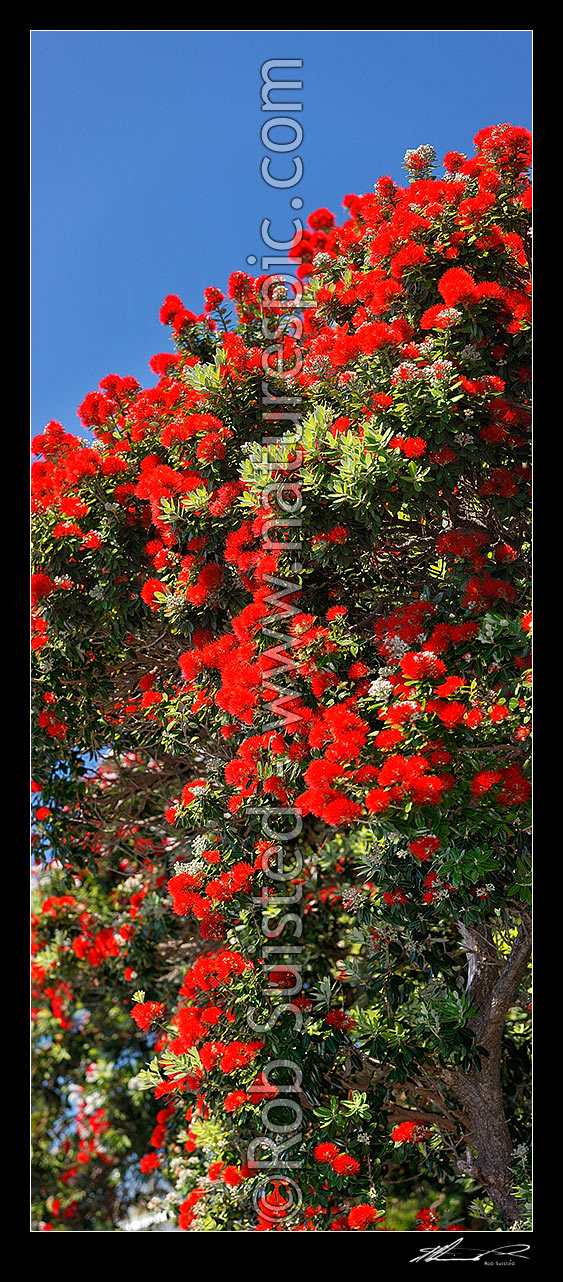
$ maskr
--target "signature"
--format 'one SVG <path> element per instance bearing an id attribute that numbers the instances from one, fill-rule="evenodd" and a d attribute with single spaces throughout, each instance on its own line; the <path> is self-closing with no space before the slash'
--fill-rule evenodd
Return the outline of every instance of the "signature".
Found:
<path id="1" fill-rule="evenodd" d="M 476 1251 L 474 1247 L 464 1247 L 460 1245 L 465 1240 L 461 1237 L 451 1243 L 443 1246 L 422 1248 L 418 1255 L 412 1258 L 410 1262 L 425 1262 L 447 1260 L 469 1261 L 474 1262 L 479 1261 L 488 1256 L 523 1257 L 530 1250 L 529 1243 L 509 1243 L 490 1250 Z"/>

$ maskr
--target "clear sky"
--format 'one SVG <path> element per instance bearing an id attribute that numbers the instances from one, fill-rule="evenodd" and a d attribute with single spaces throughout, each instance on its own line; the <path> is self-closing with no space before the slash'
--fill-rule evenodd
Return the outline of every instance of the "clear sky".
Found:
<path id="1" fill-rule="evenodd" d="M 31 246 L 32 294 L 31 347 L 32 378 L 31 415 L 33 435 L 52 417 L 80 433 L 76 407 L 107 373 L 133 374 L 145 385 L 155 384 L 147 363 L 153 353 L 170 348 L 169 332 L 159 324 L 158 311 L 167 293 L 176 293 L 195 312 L 202 311 L 205 285 L 224 287 L 233 269 L 260 270 L 246 264 L 246 255 L 264 253 L 259 231 L 263 218 L 272 219 L 272 235 L 284 241 L 290 233 L 290 196 L 304 199 L 303 215 L 322 205 L 343 221 L 342 198 L 347 193 L 365 193 L 383 173 L 406 183 L 401 164 L 406 149 L 432 142 L 440 158 L 451 148 L 473 154 L 473 134 L 487 125 L 507 122 L 531 128 L 531 31 L 380 31 L 34 31 L 31 38 L 32 114 L 31 155 L 32 177 Z M 267 59 L 302 58 L 303 69 L 284 73 L 302 79 L 300 122 L 305 135 L 297 152 L 304 162 L 304 177 L 292 191 L 273 190 L 260 175 L 260 162 L 266 151 L 259 135 L 267 115 L 261 111 L 261 66 Z M 272 173 L 291 173 L 289 156 L 272 157 Z M 271 137 L 281 143 L 290 135 L 281 131 Z"/>

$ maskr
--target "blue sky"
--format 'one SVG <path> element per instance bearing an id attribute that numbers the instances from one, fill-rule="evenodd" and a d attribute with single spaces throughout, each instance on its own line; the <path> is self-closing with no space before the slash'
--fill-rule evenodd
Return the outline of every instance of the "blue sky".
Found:
<path id="1" fill-rule="evenodd" d="M 531 33 L 527 31 L 33 31 L 31 39 L 32 308 L 31 331 L 31 434 L 55 417 L 69 430 L 81 431 L 75 409 L 106 373 L 133 374 L 146 386 L 155 383 L 147 362 L 155 352 L 171 348 L 167 331 L 158 322 L 159 307 L 167 293 L 178 293 L 188 308 L 203 311 L 203 288 L 211 283 L 224 289 L 232 269 L 259 270 L 246 265 L 246 256 L 263 252 L 259 228 L 264 217 L 272 219 L 272 234 L 282 240 L 289 235 L 291 195 L 303 198 L 303 215 L 323 204 L 343 221 L 343 195 L 368 191 L 383 173 L 405 183 L 401 165 L 405 150 L 429 141 L 440 157 L 451 148 L 473 154 L 472 137 L 483 126 L 507 121 L 531 128 Z M 298 150 L 304 165 L 304 177 L 292 191 L 278 191 L 266 184 L 259 171 L 263 155 L 260 66 L 269 58 L 302 58 L 301 80 L 303 141 Z M 272 172 L 290 172 L 289 156 L 272 159 Z"/>

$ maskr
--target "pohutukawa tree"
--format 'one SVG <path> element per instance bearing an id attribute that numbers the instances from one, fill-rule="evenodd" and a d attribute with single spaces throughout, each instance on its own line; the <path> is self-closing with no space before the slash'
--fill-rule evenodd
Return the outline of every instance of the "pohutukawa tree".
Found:
<path id="1" fill-rule="evenodd" d="M 107 376 L 79 407 L 87 436 L 77 438 L 53 420 L 33 443 L 34 862 L 34 1228 L 52 1231 L 118 1228 L 131 1205 L 169 1214 L 187 1231 L 381 1231 L 392 1226 L 385 1208 L 421 1184 L 473 1200 L 471 1225 L 506 1228 L 526 1223 L 529 906 L 529 482 L 530 139 L 527 130 L 504 123 L 477 133 L 473 159 L 451 151 L 438 178 L 431 146 L 407 153 L 405 187 L 383 176 L 369 194 L 345 196 L 342 226 L 326 208 L 313 213 L 293 245 L 294 272 L 254 278 L 236 270 L 225 295 L 211 286 L 200 315 L 169 295 L 160 311 L 174 347 L 149 361 L 156 381 L 144 390 L 133 377 Z M 440 1197 L 409 1225 L 425 1231 L 452 1226 L 436 1210 Z"/>

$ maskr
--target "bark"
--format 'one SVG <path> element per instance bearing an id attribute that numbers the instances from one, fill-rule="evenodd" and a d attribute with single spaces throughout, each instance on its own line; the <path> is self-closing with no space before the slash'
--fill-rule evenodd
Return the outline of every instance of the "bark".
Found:
<path id="1" fill-rule="evenodd" d="M 480 1048 L 480 1068 L 429 1068 L 418 1077 L 392 1086 L 390 1093 L 403 1099 L 391 1098 L 386 1110 L 391 1123 L 415 1119 L 440 1127 L 460 1173 L 474 1179 L 488 1195 L 508 1226 L 520 1218 L 521 1209 L 510 1188 L 510 1169 L 513 1146 L 504 1108 L 501 1073 L 502 1040 L 506 1018 L 526 971 L 531 951 L 531 929 L 529 921 L 523 914 L 517 936 L 508 958 L 500 956 L 486 924 L 460 929 L 468 963 L 467 992 L 478 1012 L 471 1024 L 476 1046 Z M 384 1064 L 365 1058 L 363 1070 L 331 1079 L 332 1087 L 337 1080 L 343 1090 L 372 1090 L 376 1082 L 388 1083 L 388 1069 Z M 458 1108 L 452 1106 L 452 1097 L 457 1100 Z"/>
<path id="2" fill-rule="evenodd" d="M 527 967 L 531 949 L 530 922 L 522 919 L 511 953 L 506 960 L 500 958 L 486 928 L 462 929 L 463 944 L 468 957 L 468 979 L 467 990 L 479 1012 L 473 1022 L 476 1045 L 482 1048 L 481 1067 L 467 1071 L 446 1070 L 443 1081 L 454 1092 L 462 1107 L 466 1120 L 466 1154 L 456 1161 L 460 1172 L 473 1178 L 484 1188 L 498 1211 L 509 1224 L 518 1219 L 520 1207 L 510 1191 L 510 1165 L 513 1147 L 504 1109 L 501 1080 L 501 1062 L 502 1038 L 506 1016 L 513 1003 Z"/>

